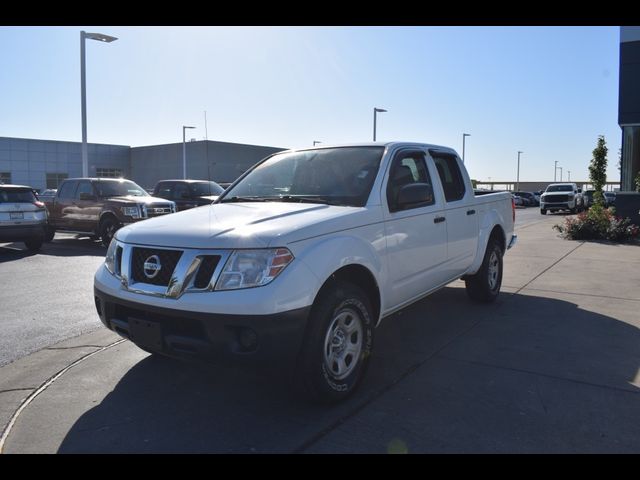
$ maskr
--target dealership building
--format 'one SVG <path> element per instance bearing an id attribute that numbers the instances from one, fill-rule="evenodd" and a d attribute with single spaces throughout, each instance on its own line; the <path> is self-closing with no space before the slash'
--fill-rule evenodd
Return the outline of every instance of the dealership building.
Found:
<path id="1" fill-rule="evenodd" d="M 620 65 L 619 88 L 619 102 L 618 123 L 622 130 L 621 186 L 622 191 L 635 191 L 634 180 L 640 171 L 640 26 L 622 26 L 620 30 Z"/>
<path id="2" fill-rule="evenodd" d="M 66 178 L 82 177 L 81 143 L 60 141 L 0 137 L 0 183 L 9 183 L 27 185 L 37 189 L 56 188 Z M 145 188 L 152 188 L 159 180 L 183 178 L 183 143 L 135 147 L 120 145 L 88 143 L 88 171 L 90 177 L 129 178 Z M 220 183 L 230 183 L 255 163 L 267 156 L 286 149 L 282 148 L 211 141 L 193 141 L 185 143 L 187 179 L 210 179 Z"/>

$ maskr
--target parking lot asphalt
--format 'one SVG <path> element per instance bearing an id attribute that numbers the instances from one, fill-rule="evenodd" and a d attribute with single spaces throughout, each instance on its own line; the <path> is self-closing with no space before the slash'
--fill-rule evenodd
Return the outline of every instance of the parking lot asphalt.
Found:
<path id="1" fill-rule="evenodd" d="M 285 377 L 256 371 L 191 364 L 151 356 L 102 328 L 32 353 L 0 368 L 0 447 L 3 453 L 157 452 L 222 453 L 542 453 L 640 452 L 640 314 L 640 246 L 560 240 L 551 225 L 562 220 L 563 215 L 537 216 L 534 221 L 517 223 L 518 245 L 506 254 L 502 294 L 493 305 L 477 305 L 468 300 L 461 280 L 386 319 L 376 333 L 374 352 L 368 374 L 358 393 L 345 402 L 333 407 L 307 405 L 291 396 Z"/>

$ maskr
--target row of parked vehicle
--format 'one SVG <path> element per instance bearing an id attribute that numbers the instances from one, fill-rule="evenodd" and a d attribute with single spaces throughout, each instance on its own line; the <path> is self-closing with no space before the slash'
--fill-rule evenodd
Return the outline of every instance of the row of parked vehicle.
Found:
<path id="1" fill-rule="evenodd" d="M 583 192 L 575 183 L 556 183 L 548 186 L 544 191 L 526 192 L 521 191 L 513 192 L 513 199 L 516 206 L 524 206 L 522 207 L 536 206 L 540 207 L 541 213 L 545 215 L 547 211 L 553 212 L 563 210 L 567 210 L 573 213 L 583 211 L 594 204 L 593 195 L 596 190 L 587 190 Z M 604 196 L 604 203 L 606 207 L 614 206 L 616 196 L 615 192 L 603 192 Z"/>
<path id="2" fill-rule="evenodd" d="M 225 190 L 214 181 L 196 180 L 165 180 L 158 182 L 151 193 L 130 180 L 101 178 L 75 178 L 63 181 L 58 189 L 39 192 L 29 186 L 11 185 L 0 185 L 0 242 L 24 242 L 29 250 L 39 250 L 45 241 L 51 241 L 57 232 L 73 233 L 88 236 L 108 246 L 116 231 L 122 226 L 142 220 L 212 203 Z"/>

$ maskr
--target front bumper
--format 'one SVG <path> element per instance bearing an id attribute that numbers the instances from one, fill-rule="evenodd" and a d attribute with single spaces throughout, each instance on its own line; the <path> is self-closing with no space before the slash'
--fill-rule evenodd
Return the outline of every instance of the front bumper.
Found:
<path id="1" fill-rule="evenodd" d="M 124 300 L 110 295 L 94 287 L 95 304 L 102 323 L 111 330 L 132 341 L 145 350 L 179 358 L 193 359 L 224 364 L 250 363 L 267 364 L 284 361 L 293 361 L 300 350 L 307 323 L 310 307 L 303 308 L 270 315 L 237 315 L 196 312 L 165 308 Z"/>

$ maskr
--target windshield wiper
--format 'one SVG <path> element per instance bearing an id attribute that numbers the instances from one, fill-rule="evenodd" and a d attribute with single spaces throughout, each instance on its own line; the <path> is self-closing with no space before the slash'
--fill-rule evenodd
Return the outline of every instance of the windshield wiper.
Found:
<path id="1" fill-rule="evenodd" d="M 330 204 L 329 200 L 322 196 L 318 196 L 300 195 L 301 196 L 293 195 L 283 195 L 285 196 L 274 197 L 273 200 L 285 202 L 313 203 L 326 204 Z"/>
<path id="2" fill-rule="evenodd" d="M 269 200 L 269 199 L 265 197 L 253 196 L 234 196 L 232 197 L 223 199 L 220 203 L 235 202 L 264 202 Z"/>

